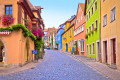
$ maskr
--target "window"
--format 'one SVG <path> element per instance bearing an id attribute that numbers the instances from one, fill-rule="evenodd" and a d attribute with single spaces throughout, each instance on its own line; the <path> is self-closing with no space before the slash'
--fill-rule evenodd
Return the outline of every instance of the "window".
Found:
<path id="1" fill-rule="evenodd" d="M 87 56 L 88 54 L 88 44 L 87 46 Z"/>
<path id="2" fill-rule="evenodd" d="M 92 30 L 94 30 L 94 24 L 92 24 Z"/>
<path id="3" fill-rule="evenodd" d="M 71 40 L 70 42 L 70 48 L 71 46 Z"/>
<path id="4" fill-rule="evenodd" d="M 83 20 L 83 16 L 81 14 L 81 22 Z"/>
<path id="5" fill-rule="evenodd" d="M 90 17 L 90 10 L 89 12 L 89 19 Z"/>
<path id="6" fill-rule="evenodd" d="M 89 33 L 91 31 L 91 27 L 89 27 Z"/>
<path id="7" fill-rule="evenodd" d="M 97 0 L 95 3 L 95 12 L 97 9 Z"/>
<path id="8" fill-rule="evenodd" d="M 81 43 L 81 52 L 84 52 L 84 41 L 81 41 L 80 45 Z"/>
<path id="9" fill-rule="evenodd" d="M 92 47 L 93 54 L 95 54 L 95 44 L 93 42 Z"/>
<path id="10" fill-rule="evenodd" d="M 73 28 L 72 30 L 72 35 L 73 33 Z"/>
<path id="11" fill-rule="evenodd" d="M 103 16 L 103 27 L 107 25 L 107 14 Z"/>
<path id="12" fill-rule="evenodd" d="M 96 20 L 95 23 L 95 27 L 98 28 L 98 20 Z"/>
<path id="13" fill-rule="evenodd" d="M 93 8 L 92 6 L 91 13 L 93 16 Z"/>
<path id="14" fill-rule="evenodd" d="M 12 5 L 6 5 L 5 8 L 5 14 L 8 14 L 12 15 Z"/>
<path id="15" fill-rule="evenodd" d="M 114 7 L 111 11 L 111 19 L 110 17 L 111 21 L 111 22 L 115 20 L 116 18 L 116 7 Z"/>
<path id="16" fill-rule="evenodd" d="M 78 42 L 78 46 L 80 47 L 80 39 Z"/>
<path id="17" fill-rule="evenodd" d="M 71 29 L 70 31 L 70 37 L 71 35 Z"/>
<path id="18" fill-rule="evenodd" d="M 82 31 L 84 31 L 84 25 L 82 25 Z"/>
<path id="19" fill-rule="evenodd" d="M 80 22 L 80 16 L 79 18 L 79 24 Z"/>
<path id="20" fill-rule="evenodd" d="M 88 0 L 88 6 L 90 2 L 90 1 L 91 0 Z"/>
<path id="21" fill-rule="evenodd" d="M 89 46 L 89 54 L 91 54 L 91 43 Z"/>
<path id="22" fill-rule="evenodd" d="M 78 24 L 78 19 L 77 21 L 77 26 Z"/>
<path id="23" fill-rule="evenodd" d="M 68 32 L 68 37 L 69 35 L 69 30 Z"/>
<path id="24" fill-rule="evenodd" d="M 87 35 L 88 33 L 88 28 L 87 30 Z"/>
<path id="25" fill-rule="evenodd" d="M 72 41 L 72 47 L 73 45 L 73 39 Z"/>

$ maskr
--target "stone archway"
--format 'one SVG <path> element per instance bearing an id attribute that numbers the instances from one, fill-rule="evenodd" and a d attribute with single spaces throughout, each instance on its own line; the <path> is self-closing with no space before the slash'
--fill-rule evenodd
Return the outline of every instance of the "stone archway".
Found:
<path id="1" fill-rule="evenodd" d="M 25 45 L 25 62 L 29 62 L 30 60 L 30 47 L 29 40 L 27 38 Z"/>
<path id="2" fill-rule="evenodd" d="M 7 65 L 7 46 L 5 42 L 1 37 L 0 40 L 0 60 L 1 58 L 0 63 L 2 65 Z M 4 55 L 3 53 L 4 51 Z"/>

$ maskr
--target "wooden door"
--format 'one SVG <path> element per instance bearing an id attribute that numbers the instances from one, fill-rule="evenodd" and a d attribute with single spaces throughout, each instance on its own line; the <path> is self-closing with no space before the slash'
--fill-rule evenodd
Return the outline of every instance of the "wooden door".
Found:
<path id="1" fill-rule="evenodd" d="M 116 64 L 116 50 L 115 52 L 116 48 L 115 46 L 116 46 L 115 42 L 116 42 L 114 38 L 113 40 L 113 63 Z"/>
<path id="2" fill-rule="evenodd" d="M 105 41 L 105 56 L 106 60 L 105 58 L 107 64 L 107 41 Z"/>

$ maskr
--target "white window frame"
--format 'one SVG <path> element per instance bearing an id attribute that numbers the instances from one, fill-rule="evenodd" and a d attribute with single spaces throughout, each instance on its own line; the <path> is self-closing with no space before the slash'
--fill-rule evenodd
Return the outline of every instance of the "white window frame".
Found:
<path id="1" fill-rule="evenodd" d="M 116 7 L 115 7 L 111 9 L 111 13 L 109 14 L 111 14 L 110 17 L 110 21 L 112 22 L 116 20 Z M 113 15 L 113 10 L 115 10 L 115 18 Z"/>
<path id="2" fill-rule="evenodd" d="M 80 47 L 81 45 L 80 49 L 81 47 L 81 52 L 84 52 L 84 48 L 85 44 L 84 46 L 84 41 L 80 41 Z"/>
<path id="3" fill-rule="evenodd" d="M 83 15 L 81 15 L 81 21 L 83 21 Z"/>
<path id="4" fill-rule="evenodd" d="M 79 18 L 79 24 L 80 22 L 80 16 Z"/>
<path id="5" fill-rule="evenodd" d="M 107 15 L 106 13 L 103 17 L 103 26 L 104 28 L 107 24 Z"/>

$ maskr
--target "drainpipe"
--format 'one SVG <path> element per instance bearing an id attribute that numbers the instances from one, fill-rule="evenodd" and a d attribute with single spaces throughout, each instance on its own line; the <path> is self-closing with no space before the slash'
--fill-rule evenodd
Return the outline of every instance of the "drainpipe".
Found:
<path id="1" fill-rule="evenodd" d="M 99 47 L 99 60 L 101 60 L 101 0 L 99 0 L 99 4 L 100 3 L 99 5 L 100 9 L 99 7 L 100 11 L 99 15 L 100 13 L 100 18 L 99 31 L 99 40 L 100 38 Z"/>

